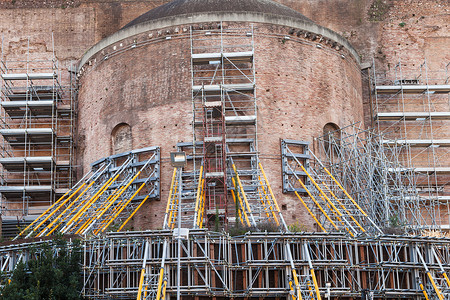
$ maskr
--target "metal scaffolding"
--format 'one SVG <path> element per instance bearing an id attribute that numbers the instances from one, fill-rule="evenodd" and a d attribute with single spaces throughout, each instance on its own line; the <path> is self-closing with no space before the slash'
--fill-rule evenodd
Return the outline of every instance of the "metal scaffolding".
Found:
<path id="1" fill-rule="evenodd" d="M 97 299 L 135 299 L 141 290 L 140 299 L 164 299 L 175 296 L 179 286 L 181 298 L 202 297 L 250 298 L 266 297 L 271 298 L 289 297 L 293 299 L 320 299 L 326 295 L 331 298 L 350 299 L 358 298 L 367 299 L 448 299 L 450 287 L 448 277 L 450 258 L 450 239 L 407 236 L 389 236 L 355 239 L 342 234 L 304 233 L 250 233 L 243 236 L 231 237 L 226 234 L 196 229 L 183 236 L 181 244 L 181 264 L 178 270 L 178 240 L 173 231 L 111 232 L 102 237 L 86 240 L 82 242 L 84 285 L 82 294 L 88 298 Z M 0 247 L 0 262 L 4 276 L 13 270 L 18 261 L 26 262 L 32 245 L 39 246 L 42 241 Z M 142 273 L 153 275 L 140 280 Z M 181 285 L 176 284 L 179 273 Z"/>
<path id="2" fill-rule="evenodd" d="M 257 147 L 257 117 L 254 42 L 255 28 L 252 26 L 248 28 L 234 27 L 222 22 L 213 29 L 191 28 L 191 54 L 193 118 L 193 157 L 198 158 L 195 145 L 202 146 L 202 161 L 189 173 L 196 174 L 193 187 L 198 186 L 196 204 L 191 205 L 197 220 L 195 228 L 201 228 L 204 222 L 208 227 L 223 227 L 229 223 L 252 227 L 258 227 L 260 223 L 270 223 L 287 229 L 259 159 Z M 227 200 L 232 197 L 233 202 Z"/>
<path id="3" fill-rule="evenodd" d="M 120 231 L 148 199 L 159 199 L 160 190 L 159 185 L 160 156 L 159 147 L 149 147 L 107 157 L 92 164 L 92 169 L 76 184 L 41 215 L 22 231 L 15 239 L 22 237 L 39 237 L 50 236 L 55 233 L 89 235 L 98 235 L 117 227 Z"/>
<path id="4" fill-rule="evenodd" d="M 434 209 L 427 200 L 419 196 L 416 185 L 417 179 L 414 169 L 405 167 L 401 159 L 403 148 L 396 145 L 388 145 L 382 142 L 386 139 L 372 130 L 365 130 L 361 128 L 356 123 L 337 131 L 331 132 L 324 136 L 317 138 L 318 154 L 324 157 L 324 163 L 330 171 L 343 185 L 350 195 L 368 215 L 373 222 L 386 233 L 403 233 L 405 230 L 419 232 L 424 229 L 428 229 L 433 223 L 432 214 Z"/>
<path id="5" fill-rule="evenodd" d="M 384 147 L 396 147 L 399 161 L 404 168 L 411 169 L 414 174 L 417 195 L 421 198 L 420 202 L 427 208 L 427 215 L 423 218 L 430 229 L 450 230 L 450 190 L 449 186 L 450 178 L 449 132 L 450 124 L 450 63 L 445 62 L 439 70 L 432 70 L 426 61 L 418 66 L 410 65 L 400 61 L 389 71 L 379 71 L 373 64 L 372 85 L 373 96 L 371 105 L 374 125 L 378 132 L 384 134 L 384 138 L 381 142 Z M 403 170 L 392 170 L 396 172 Z"/>
<path id="6" fill-rule="evenodd" d="M 69 69 L 67 73 L 62 71 L 53 52 L 51 59 L 35 59 L 30 57 L 29 46 L 23 60 L 6 60 L 2 40 L 2 53 L 0 65 L 1 82 L 0 89 L 0 123 L 0 172 L 1 180 L 0 185 L 2 222 L 7 223 L 9 219 L 22 218 L 28 216 L 38 216 L 50 206 L 74 184 L 74 144 L 73 140 L 74 132 L 76 83 L 73 71 Z M 5 232 L 10 235 L 15 233 Z"/>

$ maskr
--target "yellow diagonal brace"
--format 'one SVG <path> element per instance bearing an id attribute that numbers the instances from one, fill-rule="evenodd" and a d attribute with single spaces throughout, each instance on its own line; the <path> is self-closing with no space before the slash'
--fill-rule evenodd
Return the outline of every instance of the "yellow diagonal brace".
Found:
<path id="1" fill-rule="evenodd" d="M 300 165 L 301 169 L 303 170 L 314 185 L 319 192 L 327 201 L 341 218 L 342 214 L 337 208 L 323 191 L 320 187 L 315 181 L 309 173 L 303 166 L 304 165 Z"/>
<path id="2" fill-rule="evenodd" d="M 136 179 L 140 175 L 141 171 L 140 171 L 136 173 L 136 174 L 122 189 L 118 194 L 113 197 L 99 214 L 96 215 L 94 219 L 90 222 L 89 221 L 89 225 L 93 223 L 96 219 L 97 220 L 102 217 L 115 201 L 123 194 Z M 80 229 L 76 231 L 76 234 L 79 234 L 81 230 Z M 98 229 L 96 233 L 95 231 L 94 234 L 98 233 Z"/>
<path id="3" fill-rule="evenodd" d="M 363 215 L 367 217 L 368 216 L 365 212 L 354 200 L 342 186 L 328 170 L 328 169 L 324 167 L 324 169 L 327 173 L 340 188 L 345 194 L 352 202 L 357 208 L 359 210 L 363 213 Z"/>
<path id="4" fill-rule="evenodd" d="M 177 211 L 178 199 L 177 195 L 178 193 L 177 188 L 178 190 L 178 181 L 177 179 L 176 184 L 174 187 L 174 192 L 172 196 L 170 210 L 168 225 L 169 227 L 173 227 L 174 225 L 175 220 Z"/>
<path id="5" fill-rule="evenodd" d="M 241 209 L 244 215 L 245 220 L 247 224 L 247 226 L 251 226 L 247 213 L 245 210 L 244 205 L 239 192 L 236 192 L 238 200 L 240 205 L 240 209 Z M 232 181 L 235 191 L 237 190 L 237 186 L 234 177 L 231 177 Z"/>
<path id="6" fill-rule="evenodd" d="M 105 191 L 116 181 L 120 174 L 119 172 L 114 178 L 110 178 L 94 195 L 90 200 L 86 202 L 78 212 L 66 223 L 65 227 L 67 227 L 81 216 L 92 204 L 96 202 Z"/>
<path id="7" fill-rule="evenodd" d="M 263 168 L 260 162 L 259 165 L 260 169 L 265 181 L 268 188 L 268 189 L 273 201 L 278 213 L 281 213 L 277 202 L 270 185 Z"/>
<path id="8" fill-rule="evenodd" d="M 147 195 L 138 206 L 132 213 L 125 221 L 120 227 L 117 231 L 118 232 L 123 229 L 123 228 L 134 215 L 145 202 L 149 197 L 149 195 Z"/>
<path id="9" fill-rule="evenodd" d="M 163 290 L 162 295 L 162 300 L 165 300 L 166 298 L 166 292 L 167 284 L 167 280 L 164 280 Z"/>
<path id="10" fill-rule="evenodd" d="M 161 295 L 163 282 L 164 273 L 164 269 L 162 266 L 160 269 L 160 273 L 159 275 L 157 291 L 156 300 L 160 300 L 161 299 Z"/>
<path id="11" fill-rule="evenodd" d="M 120 211 L 122 210 L 128 205 L 127 203 L 128 199 L 126 198 L 121 199 L 123 200 L 118 201 L 116 205 L 112 208 L 110 213 L 106 218 L 102 219 L 100 223 L 100 227 L 102 227 L 107 223 L 113 218 L 117 218 L 115 216 L 120 209 Z"/>
<path id="12" fill-rule="evenodd" d="M 318 300 L 321 300 L 321 297 L 317 281 L 313 267 L 312 269 L 311 267 L 310 271 L 314 285 L 315 290 L 316 294 Z"/>
<path id="13" fill-rule="evenodd" d="M 196 199 L 195 206 L 195 216 L 197 216 L 196 220 L 193 221 L 195 221 L 195 225 L 198 226 L 198 217 L 200 205 L 202 189 L 202 181 L 203 169 L 203 165 L 201 165 L 200 170 L 198 182 Z"/>
<path id="14" fill-rule="evenodd" d="M 102 233 L 120 214 L 123 210 L 136 196 L 146 184 L 146 182 L 145 182 L 141 184 L 141 185 L 131 197 L 122 205 L 120 209 L 118 209 L 114 216 L 101 230 Z"/>
<path id="15" fill-rule="evenodd" d="M 294 192 L 299 199 L 300 199 L 302 203 L 309 213 L 311 215 L 318 225 L 322 230 L 323 232 L 327 232 L 320 222 L 319 221 L 314 214 L 306 204 L 304 200 L 300 196 L 296 190 L 295 192 Z"/>
<path id="16" fill-rule="evenodd" d="M 203 189 L 202 194 L 202 202 L 201 215 L 200 220 L 204 220 L 205 211 L 206 203 L 206 189 Z M 200 228 L 203 228 L 204 222 L 202 222 L 204 221 L 200 222 Z"/>
<path id="17" fill-rule="evenodd" d="M 344 216 L 342 214 L 338 209 L 315 181 L 312 177 L 303 166 L 303 165 L 300 164 L 301 169 L 303 170 L 314 185 L 319 192 L 320 193 L 319 195 L 324 201 L 326 203 L 328 202 L 327 206 L 328 206 L 334 215 L 335 215 L 339 222 L 341 222 L 344 227 L 349 233 L 353 238 L 354 234 L 352 231 L 351 233 L 351 227 L 350 229 L 341 218 Z"/>
<path id="18" fill-rule="evenodd" d="M 174 167 L 173 174 L 170 187 L 168 201 L 166 209 L 166 213 L 169 213 L 169 209 L 172 196 L 174 184 L 175 183 L 176 173 L 177 169 L 175 168 Z"/>
<path id="19" fill-rule="evenodd" d="M 138 291 L 137 300 L 141 300 L 142 294 L 142 290 L 144 279 L 145 273 L 145 269 L 144 267 L 141 271 L 141 273 L 139 283 Z"/>
<path id="20" fill-rule="evenodd" d="M 297 274 L 295 269 L 292 269 L 292 272 L 294 280 L 296 293 L 295 294 L 297 295 L 297 299 L 301 300 L 302 298 L 301 294 L 300 287 Z"/>
<path id="21" fill-rule="evenodd" d="M 179 203 L 179 198 L 176 198 L 176 202 L 175 200 L 176 205 L 176 209 L 174 210 L 173 217 L 173 222 L 171 224 L 171 229 L 174 229 L 175 225 L 175 223 L 177 220 L 178 207 Z M 180 218 L 182 217 L 180 216 L 179 216 Z"/>
<path id="22" fill-rule="evenodd" d="M 108 197 L 106 200 L 101 203 L 101 204 L 95 211 L 92 215 L 93 216 L 87 216 L 87 218 L 78 218 L 74 227 L 78 227 L 80 223 L 82 223 L 79 229 L 84 229 L 90 222 L 90 221 L 94 219 L 97 214 L 101 211 L 110 200 L 111 199 L 115 196 L 117 192 L 121 191 L 123 187 L 119 187 L 121 188 L 116 188 Z"/>
<path id="23" fill-rule="evenodd" d="M 47 220 L 61 209 L 70 199 L 78 193 L 80 189 L 86 185 L 86 183 L 84 183 L 65 200 L 54 210 L 42 221 L 39 224 L 33 228 L 33 232 L 37 231 L 37 229 L 41 227 Z"/>
<path id="24" fill-rule="evenodd" d="M 422 283 L 420 283 L 419 286 L 421 289 L 423 293 L 426 300 L 430 300 L 429 299 L 428 295 Z"/>
<path id="25" fill-rule="evenodd" d="M 201 228 L 202 219 L 203 215 L 204 201 L 204 188 L 205 182 L 204 178 L 202 178 L 200 187 L 199 204 L 197 215 L 197 219 L 196 222 L 197 226 Z"/>
<path id="26" fill-rule="evenodd" d="M 427 275 L 437 295 L 440 300 L 444 300 L 444 295 L 443 297 L 442 293 L 436 284 L 432 276 L 430 270 L 429 272 L 428 270 Z"/>
<path id="27" fill-rule="evenodd" d="M 95 182 L 96 181 L 92 181 L 77 197 L 77 198 L 68 205 L 55 219 L 40 232 L 36 236 L 36 237 L 40 237 L 41 235 L 45 233 L 45 231 L 49 229 L 62 217 L 63 217 L 66 212 L 67 211 L 74 205 L 78 202 L 78 201 L 89 189 Z M 51 234 L 59 225 L 55 227 L 48 233 Z M 83 203 L 83 201 L 80 202 Z"/>
<path id="28" fill-rule="evenodd" d="M 268 220 L 270 219 L 270 215 L 268 207 L 266 206 L 266 202 L 265 202 L 263 194 L 259 188 L 258 191 L 258 192 L 261 204 L 263 208 L 265 213 L 266 213 L 266 216 Z"/>
<path id="29" fill-rule="evenodd" d="M 35 224 L 39 219 L 45 215 L 57 205 L 61 201 L 73 190 L 71 189 L 68 191 L 62 196 L 52 205 L 43 213 L 36 219 L 23 230 L 18 234 L 18 238 L 20 236 Z M 35 231 L 50 217 L 58 210 L 61 206 L 54 211 L 50 214 L 50 216 L 46 217 L 44 221 L 39 224 L 38 226 L 33 228 L 33 231 Z M 67 199 L 62 205 L 68 201 Z"/>
<path id="30" fill-rule="evenodd" d="M 297 298 L 295 295 L 295 290 L 294 292 L 295 288 L 294 289 L 293 284 L 291 280 L 289 282 L 289 286 L 291 293 L 290 292 L 292 299 L 292 300 L 296 300 Z"/>
<path id="31" fill-rule="evenodd" d="M 320 204 L 319 204 L 311 193 L 299 178 L 298 180 L 301 185 L 305 190 L 316 205 L 325 216 L 328 220 L 333 226 L 337 231 L 338 229 L 338 228 L 331 218 L 328 215 L 324 210 Z"/>
<path id="32" fill-rule="evenodd" d="M 241 211 L 238 206 L 237 213 L 242 225 L 244 225 L 244 220 L 243 220 Z M 231 192 L 232 196 L 235 206 L 237 205 L 237 201 L 235 193 L 233 189 L 231 189 Z"/>
<path id="33" fill-rule="evenodd" d="M 132 180 L 131 182 L 128 182 L 126 186 L 121 186 L 123 187 L 119 188 L 117 194 L 116 191 L 102 203 L 100 207 L 96 212 L 96 214 L 88 220 L 88 222 L 78 229 L 76 233 L 78 234 L 87 228 L 94 222 L 95 222 L 103 216 L 116 201 L 128 188 L 134 179 L 135 181 L 136 175 Z M 108 221 L 108 218 L 106 218 L 99 223 L 103 224 Z M 94 233 L 95 234 L 99 233 L 97 229 Z M 119 205 L 121 201 L 119 201 L 118 205 Z M 114 212 L 114 208 L 113 210 L 112 214 Z"/>
<path id="34" fill-rule="evenodd" d="M 339 204 L 350 217 L 363 232 L 365 232 L 365 230 L 360 224 L 346 208 L 342 203 L 336 196 L 328 186 L 325 182 L 322 182 L 322 183 L 326 188 L 328 191 L 332 196 Z"/>
<path id="35" fill-rule="evenodd" d="M 449 278 L 444 270 L 442 274 L 443 275 L 446 281 L 449 288 L 450 288 L 450 282 Z"/>
<path id="36" fill-rule="evenodd" d="M 278 227 L 280 224 L 273 208 L 274 205 L 275 207 L 275 204 L 272 205 L 271 201 L 270 200 L 260 176 L 258 176 L 258 177 L 260 184 L 261 187 L 263 191 L 263 193 L 267 202 L 267 204 L 269 207 L 270 212 L 271 212 L 274 219 Z M 275 203 L 274 200 L 273 202 Z"/>
<path id="37" fill-rule="evenodd" d="M 328 198 L 326 199 L 321 195 L 319 193 L 319 196 L 328 208 L 333 214 L 336 218 L 343 226 L 348 233 L 353 237 L 354 237 L 354 234 L 341 218 L 342 216 L 338 210 L 337 212 L 329 205 L 332 204 Z"/>
<path id="38" fill-rule="evenodd" d="M 244 201 L 246 207 L 249 214 L 251 214 L 252 213 L 249 205 L 248 200 L 245 193 L 241 182 L 235 165 L 233 163 L 232 167 L 235 173 L 236 177 L 237 184 L 238 184 L 242 194 Z"/>

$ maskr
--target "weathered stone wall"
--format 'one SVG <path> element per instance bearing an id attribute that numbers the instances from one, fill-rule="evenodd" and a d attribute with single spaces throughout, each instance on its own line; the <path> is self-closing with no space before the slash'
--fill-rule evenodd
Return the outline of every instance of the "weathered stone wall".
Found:
<path id="1" fill-rule="evenodd" d="M 83 142 L 79 149 L 80 162 L 86 172 L 90 162 L 110 154 L 111 144 L 111 134 L 117 124 L 126 123 L 131 126 L 133 148 L 159 144 L 163 160 L 161 171 L 162 201 L 150 203 L 135 216 L 134 228 L 161 227 L 172 172 L 169 161 L 169 152 L 174 150 L 175 143 L 192 140 L 190 49 L 188 25 L 174 28 L 164 28 L 127 38 L 109 46 L 90 59 L 84 67 L 80 80 L 78 132 Z M 312 141 L 314 136 L 322 135 L 324 125 L 330 122 L 344 126 L 363 118 L 361 98 L 361 79 L 359 65 L 346 50 L 336 50 L 325 44 L 321 50 L 304 37 L 291 35 L 291 39 L 285 41 L 282 37 L 289 34 L 291 28 L 276 25 L 256 24 L 255 35 L 255 57 L 258 104 L 258 139 L 262 162 L 280 205 L 286 208 L 285 217 L 288 223 L 298 222 L 312 229 L 313 222 L 299 201 L 291 195 L 281 194 L 281 162 L 280 139 L 292 139 Z M 171 39 L 158 38 L 158 32 L 171 32 Z M 126 47 L 136 41 L 140 45 L 134 48 Z"/>
<path id="2" fill-rule="evenodd" d="M 333 30 L 346 37 L 359 52 L 363 62 L 370 62 L 374 56 L 384 65 L 395 63 L 400 56 L 407 60 L 419 61 L 428 58 L 432 64 L 440 65 L 444 58 L 448 58 L 448 51 L 435 50 L 449 48 L 450 4 L 445 0 L 278 0 L 277 1 L 302 13 L 317 23 Z M 0 0 L 0 29 L 7 44 L 13 42 L 9 49 L 29 35 L 36 46 L 42 45 L 42 40 L 45 39 L 45 49 L 52 49 L 48 37 L 53 30 L 55 36 L 55 43 L 58 59 L 79 59 L 88 48 L 103 38 L 113 33 L 141 14 L 153 8 L 168 2 L 167 0 L 52 0 L 45 1 L 29 0 Z"/>

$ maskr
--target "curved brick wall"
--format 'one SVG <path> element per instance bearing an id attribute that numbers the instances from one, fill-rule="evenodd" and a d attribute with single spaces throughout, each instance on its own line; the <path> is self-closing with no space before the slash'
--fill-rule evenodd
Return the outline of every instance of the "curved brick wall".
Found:
<path id="1" fill-rule="evenodd" d="M 131 125 L 133 149 L 153 145 L 160 145 L 163 159 L 161 173 L 161 201 L 146 204 L 135 217 L 134 229 L 161 228 L 172 171 L 169 160 L 169 153 L 178 141 L 192 141 L 191 89 L 189 24 L 151 30 L 127 37 L 110 44 L 86 60 L 86 64 L 80 70 L 79 113 L 78 123 L 79 135 L 79 162 L 85 171 L 89 168 L 89 164 L 97 159 L 111 154 L 111 133 L 116 125 L 123 123 Z M 257 82 L 259 147 L 262 162 L 280 205 L 286 205 L 287 210 L 283 212 L 287 223 L 299 222 L 313 229 L 313 222 L 296 198 L 281 192 L 280 138 L 314 141 L 313 137 L 322 134 L 324 125 L 330 122 L 335 123 L 341 127 L 363 119 L 361 78 L 359 64 L 348 49 L 332 41 L 302 33 L 299 37 L 292 27 L 263 23 L 255 23 L 255 59 Z M 202 23 L 203 27 L 214 23 Z M 291 36 L 287 41 L 283 36 Z M 321 48 L 316 47 L 320 40 Z"/>

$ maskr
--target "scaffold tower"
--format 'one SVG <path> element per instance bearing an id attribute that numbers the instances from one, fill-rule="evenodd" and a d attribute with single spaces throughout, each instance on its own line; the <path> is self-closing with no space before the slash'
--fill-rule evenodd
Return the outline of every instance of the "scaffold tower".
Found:
<path id="1" fill-rule="evenodd" d="M 229 26 L 225 23 L 219 23 L 209 29 L 191 28 L 191 54 L 194 145 L 202 145 L 202 182 L 198 179 L 203 190 L 199 199 L 204 199 L 204 205 L 200 203 L 194 207 L 204 207 L 200 214 L 208 225 L 234 223 L 249 227 L 257 227 L 259 223 L 270 222 L 287 229 L 259 159 L 257 147 L 257 118 L 254 43 L 255 27 L 241 28 Z"/>
<path id="2" fill-rule="evenodd" d="M 430 67 L 426 60 L 418 66 L 405 63 L 400 60 L 395 66 L 387 70 L 373 66 L 372 83 L 372 106 L 374 126 L 378 132 L 384 134 L 383 146 L 397 149 L 402 168 L 391 172 L 413 172 L 417 194 L 422 207 L 425 224 L 429 229 L 446 230 L 450 229 L 450 190 L 449 186 L 450 172 L 450 157 L 449 153 L 450 139 L 449 133 L 450 123 L 450 108 L 449 103 L 450 87 L 449 80 L 450 62 L 442 62 L 440 66 Z"/>
<path id="3" fill-rule="evenodd" d="M 1 202 L 1 212 L 4 224 L 8 224 L 8 218 L 16 218 L 29 220 L 45 211 L 58 198 L 67 192 L 74 183 L 74 140 L 75 99 L 76 91 L 74 72 L 70 67 L 63 71 L 56 59 L 54 52 L 49 57 L 41 58 L 31 57 L 28 49 L 22 60 L 8 60 L 2 45 L 2 53 L 0 70 L 1 76 L 0 96 L 1 116 L 0 133 L 1 145 L 0 162 L 1 182 L 0 186 Z"/>

